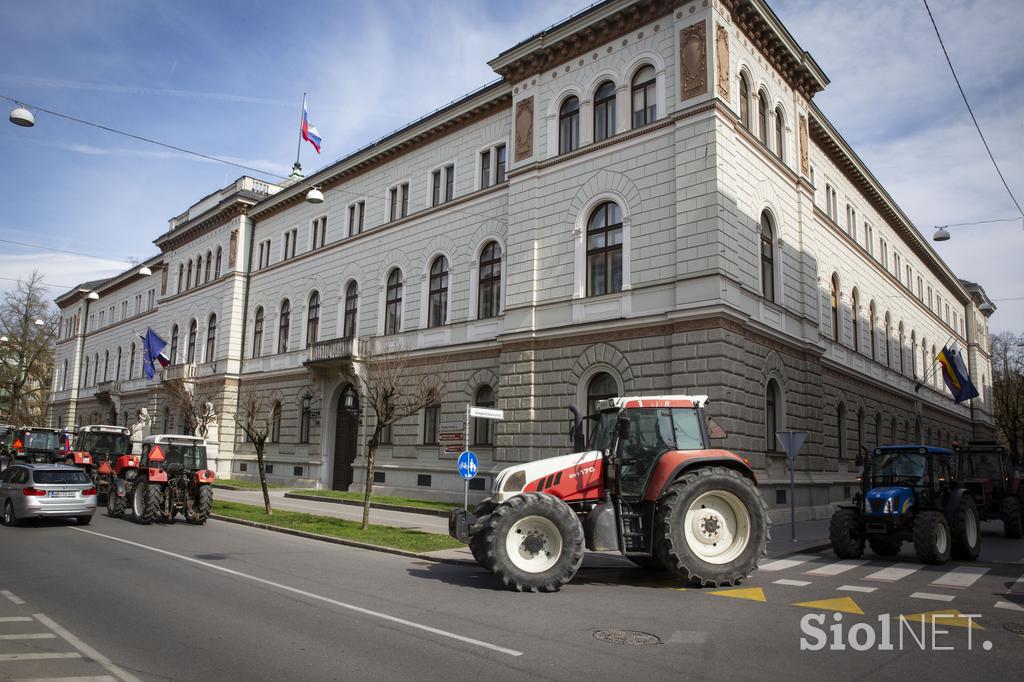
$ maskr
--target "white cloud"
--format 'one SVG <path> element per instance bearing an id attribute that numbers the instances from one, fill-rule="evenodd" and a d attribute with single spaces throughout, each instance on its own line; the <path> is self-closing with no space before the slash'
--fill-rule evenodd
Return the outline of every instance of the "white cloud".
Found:
<path id="1" fill-rule="evenodd" d="M 111 277 L 124 271 L 130 265 L 124 261 L 98 259 L 58 253 L 44 253 L 5 246 L 4 253 L 0 254 L 0 270 L 3 274 L 0 284 L 0 292 L 7 292 L 16 289 L 18 279 L 26 280 L 37 270 L 43 277 L 43 284 L 47 286 L 50 300 L 64 293 L 69 289 L 85 282 Z"/>

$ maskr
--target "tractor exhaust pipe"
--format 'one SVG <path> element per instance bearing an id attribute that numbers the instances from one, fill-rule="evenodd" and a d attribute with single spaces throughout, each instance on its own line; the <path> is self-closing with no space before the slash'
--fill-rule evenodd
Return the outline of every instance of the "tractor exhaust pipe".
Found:
<path id="1" fill-rule="evenodd" d="M 584 434 L 582 424 L 582 416 L 576 405 L 570 405 L 568 409 L 573 414 L 573 423 L 570 429 L 570 434 L 572 441 L 573 452 L 581 452 L 585 449 Z"/>

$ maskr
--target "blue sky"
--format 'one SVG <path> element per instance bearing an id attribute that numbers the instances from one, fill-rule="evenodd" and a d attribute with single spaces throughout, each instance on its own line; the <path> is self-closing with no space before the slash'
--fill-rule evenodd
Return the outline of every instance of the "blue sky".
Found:
<path id="1" fill-rule="evenodd" d="M 301 92 L 308 91 L 310 114 L 325 140 L 321 157 L 304 144 L 302 159 L 309 172 L 495 78 L 485 62 L 525 37 L 585 7 L 586 0 L 379 2 L 42 1 L 0 4 L 0 93 L 54 110 L 285 175 L 294 159 Z M 919 227 L 1012 216 L 1017 213 L 995 174 L 958 95 L 921 2 L 776 0 L 771 5 L 802 46 L 813 54 L 833 82 L 815 100 Z M 0 125 L 1 238 L 107 255 L 109 262 L 0 245 L 0 277 L 20 277 L 38 266 L 53 284 L 68 285 L 124 269 L 124 259 L 154 254 L 153 240 L 166 228 L 166 220 L 244 171 L 147 145 L 40 113 L 32 130 Z M 957 70 L 1011 187 L 1024 202 L 1024 50 L 1019 49 L 1019 26 L 1024 25 L 1024 4 L 1014 0 L 930 0 Z M 1024 250 L 1024 230 L 1020 223 L 956 229 L 950 242 L 934 245 L 958 275 L 981 282 L 994 299 L 1024 297 L 1018 262 Z M 992 328 L 1024 333 L 1024 302 L 999 301 Z M 14 283 L 0 278 L 0 291 Z"/>

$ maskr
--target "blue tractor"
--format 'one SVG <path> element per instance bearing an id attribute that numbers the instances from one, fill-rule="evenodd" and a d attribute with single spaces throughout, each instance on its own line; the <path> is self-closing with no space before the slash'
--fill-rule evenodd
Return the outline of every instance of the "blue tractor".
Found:
<path id="1" fill-rule="evenodd" d="M 866 542 L 876 555 L 891 556 L 898 554 L 903 542 L 912 542 L 919 562 L 930 564 L 943 564 L 951 557 L 961 560 L 975 560 L 980 552 L 981 536 L 977 506 L 971 495 L 955 477 L 955 452 L 948 449 L 915 445 L 891 445 L 876 448 L 864 457 L 860 491 L 854 495 L 851 505 L 839 505 L 830 522 L 830 540 L 834 553 L 841 559 L 860 558 Z"/>

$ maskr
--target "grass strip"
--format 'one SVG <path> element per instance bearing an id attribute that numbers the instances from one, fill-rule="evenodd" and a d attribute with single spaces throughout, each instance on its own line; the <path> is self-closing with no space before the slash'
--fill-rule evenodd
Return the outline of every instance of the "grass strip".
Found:
<path id="1" fill-rule="evenodd" d="M 261 489 L 261 485 L 259 481 L 254 481 L 231 479 L 218 479 L 214 482 L 242 489 L 252 489 L 259 490 Z M 284 484 L 274 484 L 268 482 L 268 489 L 283 488 L 291 487 Z"/>
<path id="2" fill-rule="evenodd" d="M 446 511 L 458 508 L 462 508 L 462 504 L 456 503 L 440 502 L 392 496 L 371 495 L 371 502 L 424 509 Z M 297 489 L 290 492 L 313 496 L 362 502 L 364 493 L 327 490 Z"/>
<path id="3" fill-rule="evenodd" d="M 296 512 L 275 510 L 269 517 L 260 506 L 215 500 L 212 512 L 225 516 L 333 537 L 361 542 L 418 553 L 462 547 L 463 545 L 449 536 L 410 529 L 379 525 L 370 525 L 364 532 L 360 523 L 332 517 Z"/>

